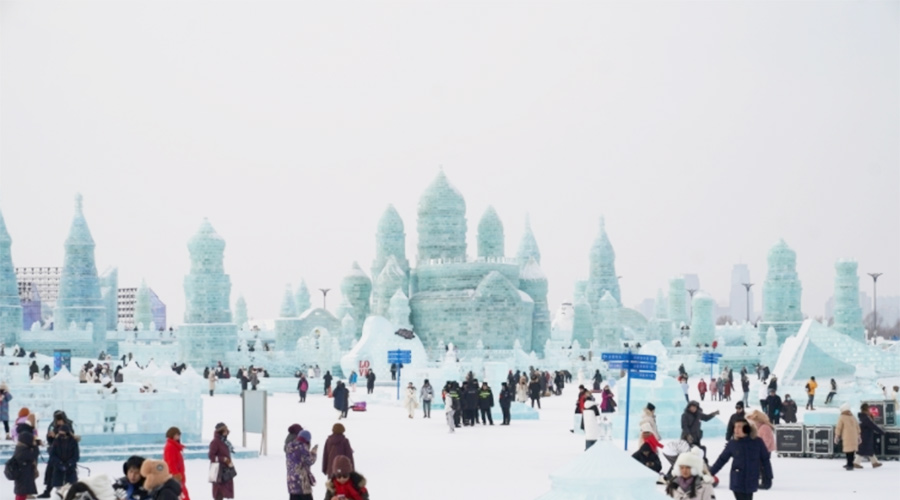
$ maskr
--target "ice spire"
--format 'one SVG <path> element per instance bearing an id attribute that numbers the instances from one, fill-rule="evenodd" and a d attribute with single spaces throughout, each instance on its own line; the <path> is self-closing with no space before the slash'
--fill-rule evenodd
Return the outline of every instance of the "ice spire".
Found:
<path id="1" fill-rule="evenodd" d="M 478 228 L 478 246 L 477 250 L 479 258 L 501 258 L 505 256 L 504 228 L 500 218 L 493 206 L 488 206 L 479 223 Z"/>
<path id="2" fill-rule="evenodd" d="M 186 296 L 185 323 L 205 324 L 232 323 L 232 318 L 229 301 L 231 288 L 230 278 L 224 271 L 224 257 L 225 241 L 214 229 L 208 219 L 204 218 L 197 232 L 188 242 L 191 264 L 189 274 L 185 277 L 184 286 Z"/>
<path id="3" fill-rule="evenodd" d="M 450 184 L 442 168 L 420 198 L 417 211 L 418 251 L 417 260 L 422 261 L 437 259 L 462 260 L 466 258 L 466 241 L 467 223 L 465 215 L 466 207 L 462 194 Z"/>
<path id="4" fill-rule="evenodd" d="M 295 302 L 297 309 L 297 313 L 301 315 L 311 308 L 311 299 L 309 290 L 305 280 L 301 280 L 301 282 L 297 289 L 295 296 Z"/>
<path id="5" fill-rule="evenodd" d="M 587 289 L 587 299 L 594 311 L 598 311 L 599 302 L 606 292 L 610 293 L 617 303 L 621 303 L 618 279 L 615 269 L 615 253 L 606 232 L 604 219 L 601 215 L 599 222 L 599 233 L 592 246 L 590 253 L 590 271 Z"/>
<path id="6" fill-rule="evenodd" d="M 240 329 L 247 323 L 248 319 L 247 304 L 245 298 L 240 294 L 235 303 L 234 308 L 234 321 Z"/>
<path id="7" fill-rule="evenodd" d="M 280 312 L 280 318 L 294 318 L 298 316 L 295 300 L 291 284 L 287 284 L 281 305 Z"/>
<path id="8" fill-rule="evenodd" d="M 352 314 L 357 326 L 356 338 L 360 337 L 362 326 L 369 314 L 369 305 L 372 289 L 372 282 L 361 268 L 358 263 L 354 261 L 348 274 L 343 279 L 341 283 L 341 294 L 348 301 L 352 307 Z"/>
<path id="9" fill-rule="evenodd" d="M 0 342 L 4 342 L 8 346 L 16 344 L 18 334 L 23 330 L 23 310 L 19 299 L 18 286 L 11 256 L 11 248 L 12 240 L 7 230 L 3 216 L 0 211 Z"/>
<path id="10" fill-rule="evenodd" d="M 371 270 L 371 275 L 374 279 L 380 274 L 390 256 L 394 256 L 398 264 L 406 275 L 409 271 L 409 264 L 405 252 L 405 231 L 403 221 L 394 206 L 390 203 L 385 210 L 379 221 L 376 236 L 376 253 Z"/>
<path id="11" fill-rule="evenodd" d="M 388 317 L 390 302 L 392 298 L 399 289 L 401 291 L 406 289 L 406 276 L 399 264 L 395 256 L 391 255 L 388 259 L 382 270 L 376 278 L 373 288 L 372 301 L 372 314 Z"/>
<path id="12" fill-rule="evenodd" d="M 530 215 L 526 215 L 525 224 L 525 230 L 519 245 L 517 256 L 520 266 L 525 266 L 528 262 L 529 258 L 533 258 L 539 264 L 541 260 L 541 254 L 535 237 L 533 233 L 530 221 Z"/>

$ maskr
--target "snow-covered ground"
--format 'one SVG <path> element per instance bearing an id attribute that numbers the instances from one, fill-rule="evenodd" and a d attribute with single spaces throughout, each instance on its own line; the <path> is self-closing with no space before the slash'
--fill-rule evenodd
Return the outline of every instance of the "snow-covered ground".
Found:
<path id="1" fill-rule="evenodd" d="M 495 497 L 523 499 L 534 498 L 550 489 L 548 474 L 583 452 L 583 437 L 570 433 L 576 385 L 569 385 L 562 397 L 544 398 L 540 421 L 513 421 L 511 426 L 492 426 L 465 427 L 452 434 L 448 432 L 443 411 L 434 411 L 432 420 L 423 419 L 420 412 L 411 421 L 399 405 L 370 404 L 366 413 L 352 413 L 343 422 L 354 450 L 358 471 L 367 477 L 373 498 L 397 500 L 441 500 L 478 499 Z M 848 472 L 842 469 L 843 461 L 774 457 L 773 462 L 775 477 L 773 490 L 758 493 L 757 498 L 778 500 L 817 499 L 844 499 L 852 495 L 870 498 L 897 498 L 900 493 L 900 462 L 889 462 L 873 471 L 867 463 L 865 469 Z M 282 447 L 287 427 L 295 421 L 312 432 L 313 443 L 323 445 L 336 419 L 330 400 L 320 395 L 310 395 L 306 404 L 299 404 L 295 396 L 281 394 L 270 397 L 268 404 L 269 422 L 268 457 L 237 460 L 236 499 L 256 500 L 287 498 Z M 241 443 L 241 402 L 238 396 L 204 396 L 204 439 L 211 438 L 215 422 L 224 421 L 232 430 L 232 441 L 239 447 Z M 208 465 L 205 460 L 192 460 L 187 463 L 188 485 L 193 499 L 211 498 L 209 483 L 205 481 Z M 104 473 L 114 477 L 122 475 L 120 462 L 96 462 L 87 464 L 93 474 Z M 707 402 L 703 403 L 706 411 L 719 409 L 726 420 L 731 413 L 734 402 Z M 728 489 L 728 476 L 726 472 L 718 474 L 723 483 L 716 489 L 719 498 L 733 498 Z M 316 464 L 316 499 L 325 497 L 320 464 Z M 11 498 L 12 485 L 0 476 L 0 498 Z M 713 460 L 725 441 L 719 439 L 706 442 Z M 260 435 L 250 435 L 247 447 L 259 447 Z M 365 400 L 365 390 L 351 394 L 354 400 Z M 376 390 L 393 393 L 393 389 L 381 387 Z M 622 451 L 622 460 L 631 459 Z M 665 441 L 676 436 L 663 436 Z"/>

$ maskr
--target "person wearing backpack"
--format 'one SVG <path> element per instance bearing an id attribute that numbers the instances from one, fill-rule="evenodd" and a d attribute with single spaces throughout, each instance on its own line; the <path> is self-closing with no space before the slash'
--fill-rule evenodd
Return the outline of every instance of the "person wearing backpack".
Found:
<path id="1" fill-rule="evenodd" d="M 4 471 L 5 476 L 14 482 L 14 490 L 15 500 L 25 500 L 31 495 L 37 495 L 36 478 L 39 472 L 36 464 L 39 454 L 38 444 L 35 439 L 32 427 L 31 431 L 24 427 L 18 432 L 16 448 L 13 455 L 6 464 Z"/>

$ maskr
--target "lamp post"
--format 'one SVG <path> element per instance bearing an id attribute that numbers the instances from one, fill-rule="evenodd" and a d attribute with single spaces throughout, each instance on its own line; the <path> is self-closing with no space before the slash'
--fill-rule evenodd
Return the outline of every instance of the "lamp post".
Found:
<path id="1" fill-rule="evenodd" d="M 877 278 L 884 273 L 868 273 L 868 275 L 872 277 L 873 281 L 873 320 L 872 337 L 874 342 L 877 332 Z"/>
<path id="2" fill-rule="evenodd" d="M 322 292 L 323 296 L 323 309 L 326 309 L 327 299 L 327 293 L 331 290 L 328 288 L 320 288 L 319 290 Z"/>
<path id="3" fill-rule="evenodd" d="M 746 320 L 748 324 L 749 322 L 749 306 L 750 308 L 749 294 L 750 288 L 755 284 L 753 283 L 742 283 L 746 290 Z"/>
<path id="4" fill-rule="evenodd" d="M 692 321 L 692 310 L 693 306 L 692 301 L 694 294 L 699 290 L 695 289 L 687 289 L 686 291 L 689 293 L 690 297 L 690 310 L 689 321 Z"/>

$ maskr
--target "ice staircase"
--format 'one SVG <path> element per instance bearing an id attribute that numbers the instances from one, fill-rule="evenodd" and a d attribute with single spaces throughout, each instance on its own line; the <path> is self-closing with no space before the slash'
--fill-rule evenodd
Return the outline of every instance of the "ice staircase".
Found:
<path id="1" fill-rule="evenodd" d="M 92 445 L 83 446 L 80 450 L 80 463 L 87 462 L 112 461 L 119 461 L 123 462 L 133 455 L 141 456 L 145 458 L 162 459 L 163 444 L 142 444 L 136 445 L 100 446 Z M 184 460 L 207 460 L 209 447 L 208 443 L 186 443 L 183 452 Z M 10 441 L 2 441 L 0 445 L 0 463 L 4 463 L 11 457 L 14 450 L 14 443 Z M 258 458 L 258 451 L 236 447 L 232 456 L 236 459 Z M 41 447 L 41 462 L 45 464 L 47 457 L 47 448 Z"/>

